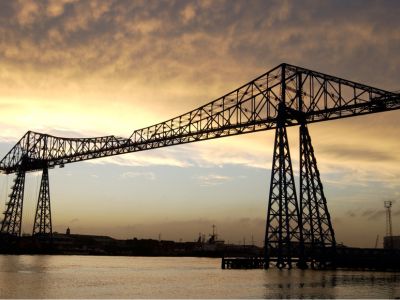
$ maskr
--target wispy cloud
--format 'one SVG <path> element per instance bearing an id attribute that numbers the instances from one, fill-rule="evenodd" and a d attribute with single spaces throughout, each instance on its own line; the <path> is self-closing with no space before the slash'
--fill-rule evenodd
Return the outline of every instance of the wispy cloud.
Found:
<path id="1" fill-rule="evenodd" d="M 352 217 L 353 218 L 357 216 L 356 212 L 355 212 L 351 210 L 350 210 L 346 212 L 346 214 L 348 217 Z"/>
<path id="2" fill-rule="evenodd" d="M 120 177 L 123 179 L 130 179 L 140 177 L 144 178 L 147 180 L 154 180 L 156 179 L 156 175 L 152 172 L 135 172 L 129 171 L 121 174 Z"/>
<path id="3" fill-rule="evenodd" d="M 80 219 L 78 218 L 74 218 L 69 221 L 70 224 L 74 224 L 80 222 Z"/>
<path id="4" fill-rule="evenodd" d="M 196 176 L 194 177 L 197 182 L 202 186 L 214 186 L 223 184 L 232 180 L 233 180 L 233 177 L 223 175 L 215 174 L 209 174 L 207 175 L 202 175 Z"/>
<path id="5" fill-rule="evenodd" d="M 381 162 L 386 161 L 392 161 L 397 158 L 395 154 L 385 151 L 387 149 L 372 149 L 377 146 L 371 145 L 367 149 L 363 144 L 360 148 L 360 145 L 352 145 L 340 144 L 330 143 L 332 144 L 322 146 L 320 149 L 321 152 L 332 157 L 336 160 L 355 160 L 373 162 L 377 161 Z"/>
<path id="6" fill-rule="evenodd" d="M 376 211 L 369 216 L 368 217 L 369 220 L 372 220 L 383 219 L 386 213 L 385 210 L 378 210 L 380 211 Z"/>
<path id="7" fill-rule="evenodd" d="M 163 166 L 170 166 L 184 168 L 189 167 L 192 165 L 190 162 L 183 160 L 167 151 L 167 153 L 160 153 L 159 155 L 138 153 L 120 156 L 108 157 L 102 159 L 87 161 L 93 164 L 112 164 L 124 166 L 156 166 L 154 165 Z"/>

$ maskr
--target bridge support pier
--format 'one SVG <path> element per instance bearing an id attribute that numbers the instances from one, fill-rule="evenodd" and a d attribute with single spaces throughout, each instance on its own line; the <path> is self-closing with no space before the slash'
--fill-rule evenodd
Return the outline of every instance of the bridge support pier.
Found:
<path id="1" fill-rule="evenodd" d="M 302 224 L 303 236 L 306 253 L 306 259 L 311 262 L 311 268 L 322 268 L 327 264 L 333 264 L 335 250 L 336 244 L 334 232 L 332 225 L 322 184 L 309 132 L 306 124 L 301 124 L 300 129 L 300 208 L 302 220 Z M 315 262 L 318 266 L 314 266 Z"/>
<path id="2" fill-rule="evenodd" d="M 34 223 L 32 235 L 47 235 L 52 236 L 52 222 L 51 218 L 50 195 L 49 182 L 48 169 L 46 165 L 43 170 L 40 188 L 36 210 Z"/>
<path id="3" fill-rule="evenodd" d="M 286 129 L 284 121 L 278 121 L 275 135 L 275 139 L 267 215 L 267 221 L 265 237 L 265 268 L 268 268 L 271 261 L 275 261 L 277 268 L 291 268 L 295 260 L 298 267 L 304 269 L 308 267 L 308 263 L 314 268 L 334 267 L 335 263 L 336 241 L 318 168 L 308 129 L 305 123 L 300 126 L 300 202 L 297 201 L 293 172 Z M 285 116 L 283 111 L 280 116 Z"/>
<path id="4" fill-rule="evenodd" d="M 20 236 L 21 234 L 22 217 L 23 207 L 24 192 L 25 178 L 25 171 L 21 168 L 17 173 L 12 190 L 11 194 L 9 196 L 9 200 L 6 204 L 6 210 L 4 213 L 4 218 L 2 223 L 0 233 L 7 234 L 15 236 Z"/>
<path id="5" fill-rule="evenodd" d="M 276 266 L 279 268 L 292 268 L 292 257 L 299 257 L 298 265 L 303 266 L 303 259 L 302 250 L 303 242 L 299 206 L 297 200 L 295 185 L 286 129 L 283 122 L 279 122 L 276 129 L 275 138 L 273 159 L 267 216 L 267 220 L 265 238 L 265 262 L 264 267 L 268 268 L 272 257 L 276 258 Z"/>

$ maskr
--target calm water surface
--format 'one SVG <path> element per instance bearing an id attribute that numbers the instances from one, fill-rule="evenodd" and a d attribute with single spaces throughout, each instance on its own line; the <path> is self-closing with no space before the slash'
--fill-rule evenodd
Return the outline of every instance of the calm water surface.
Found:
<path id="1" fill-rule="evenodd" d="M 134 257 L 67 256 L 0 256 L 0 298 L 7 298 L 396 298 L 400 298 L 400 273 L 378 272 L 321 271 L 280 270 L 220 270 L 220 259 L 198 258 Z"/>

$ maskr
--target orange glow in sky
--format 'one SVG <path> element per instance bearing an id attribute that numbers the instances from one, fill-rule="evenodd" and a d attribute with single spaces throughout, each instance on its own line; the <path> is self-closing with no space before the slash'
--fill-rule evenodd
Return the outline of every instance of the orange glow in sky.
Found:
<path id="1" fill-rule="evenodd" d="M 278 1 L 89 1 L 62 0 L 58 1 L 1 1 L 0 9 L 0 157 L 4 156 L 26 131 L 31 130 L 62 136 L 85 136 L 114 135 L 129 137 L 133 130 L 160 122 L 188 111 L 221 96 L 283 62 L 301 66 L 391 91 L 400 90 L 400 32 L 400 3 L 364 1 L 347 3 L 339 1 L 310 2 Z M 266 208 L 273 146 L 273 132 L 258 133 L 75 164 L 50 171 L 54 229 L 62 232 L 69 226 L 74 232 L 107 234 L 117 237 L 157 237 L 160 231 L 165 239 L 195 240 L 199 232 L 209 233 L 212 223 L 216 223 L 222 237 L 233 242 L 254 235 L 257 242 L 262 243 L 265 227 Z M 383 200 L 393 200 L 394 234 L 400 234 L 400 222 L 395 222 L 400 214 L 400 168 L 399 111 L 310 125 L 310 130 L 338 241 L 349 245 L 373 247 L 377 234 L 384 235 L 385 225 Z M 29 174 L 23 227 L 26 233 L 31 231 L 39 175 Z M 293 128 L 289 130 L 295 174 L 298 175 L 298 130 Z M 5 203 L 12 180 L 3 174 L 0 179 L 1 205 Z"/>

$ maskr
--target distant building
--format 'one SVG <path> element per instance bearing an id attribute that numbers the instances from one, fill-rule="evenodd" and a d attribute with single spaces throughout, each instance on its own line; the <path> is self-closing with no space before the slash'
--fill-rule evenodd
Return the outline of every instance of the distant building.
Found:
<path id="1" fill-rule="evenodd" d="M 384 249 L 400 249 L 400 236 L 387 236 L 385 237 L 384 238 Z"/>

